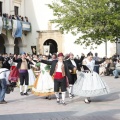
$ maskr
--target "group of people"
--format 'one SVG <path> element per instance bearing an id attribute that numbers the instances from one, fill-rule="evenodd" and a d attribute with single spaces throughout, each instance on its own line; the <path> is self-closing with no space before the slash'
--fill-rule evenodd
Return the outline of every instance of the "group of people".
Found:
<path id="1" fill-rule="evenodd" d="M 28 17 L 24 16 L 26 17 L 23 17 L 19 15 L 8 15 L 7 13 L 3 13 L 3 15 L 0 13 L 0 16 L 4 16 L 2 17 L 9 19 L 19 20 L 22 21 L 29 22 L 28 19 Z"/>
<path id="2" fill-rule="evenodd" d="M 11 65 L 10 70 L 8 67 L 6 71 L 2 70 L 2 69 L 6 69 L 6 68 L 2 68 L 4 62 L 2 56 L 1 58 L 2 60 L 1 69 L 3 72 L 1 72 L 7 74 L 7 78 L 5 74 L 3 80 L 2 75 L 1 73 L 0 76 L 0 81 L 5 81 L 5 80 L 11 83 L 14 82 L 19 82 L 20 92 L 20 96 L 27 95 L 28 95 L 28 86 L 32 86 L 31 90 L 34 95 L 43 96 L 48 99 L 50 100 L 51 99 L 51 95 L 55 94 L 57 104 L 61 104 L 66 105 L 66 100 L 65 102 L 67 88 L 68 88 L 69 98 L 71 99 L 76 95 L 80 96 L 85 97 L 84 103 L 85 101 L 88 105 L 91 101 L 90 97 L 102 95 L 107 94 L 109 93 L 109 89 L 108 87 L 98 74 L 97 72 L 94 72 L 94 69 L 95 65 L 99 65 L 105 61 L 105 57 L 100 61 L 95 60 L 93 59 L 93 55 L 91 52 L 86 55 L 82 54 L 80 59 L 75 59 L 73 53 L 71 53 L 66 56 L 63 55 L 63 53 L 53 54 L 51 58 L 48 58 L 48 56 L 44 55 L 39 56 L 35 55 L 31 56 L 23 52 L 22 55 L 17 56 L 17 55 L 12 56 L 7 62 Z M 0 104 L 6 103 L 5 99 L 4 101 L 5 95 L 5 87 L 3 87 L 3 82 L 0 82 Z M 33 69 L 32 71 L 31 67 L 32 65 Z M 9 70 L 9 74 L 8 76 L 8 72 Z M 24 85 L 24 89 L 23 91 L 23 87 Z M 4 86 L 6 85 L 5 83 Z M 18 80 L 19 77 L 19 81 Z"/>
<path id="3" fill-rule="evenodd" d="M 101 64 L 95 65 L 95 67 L 93 67 L 98 69 L 95 69 L 98 74 L 104 76 L 102 75 L 107 76 L 114 76 L 114 78 L 118 78 L 120 74 L 120 60 L 119 55 L 113 55 L 113 56 L 109 58 L 105 58 L 107 59 Z M 98 56 L 97 59 L 100 59 Z"/>

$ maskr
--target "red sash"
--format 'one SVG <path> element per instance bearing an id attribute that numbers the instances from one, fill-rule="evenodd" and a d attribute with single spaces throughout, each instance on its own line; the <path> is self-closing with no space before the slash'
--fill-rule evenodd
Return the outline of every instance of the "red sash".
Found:
<path id="1" fill-rule="evenodd" d="M 54 77 L 54 79 L 61 79 L 65 77 L 63 75 L 62 77 L 62 72 L 55 72 Z"/>

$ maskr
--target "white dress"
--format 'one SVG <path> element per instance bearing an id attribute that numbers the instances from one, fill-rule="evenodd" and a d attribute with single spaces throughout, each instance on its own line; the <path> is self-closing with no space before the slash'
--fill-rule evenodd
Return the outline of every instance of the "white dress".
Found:
<path id="1" fill-rule="evenodd" d="M 43 63 L 40 63 L 40 67 L 41 71 L 40 76 L 39 75 L 37 83 L 32 89 L 33 94 L 41 96 L 45 96 L 48 95 L 53 94 L 54 90 L 54 82 L 52 78 L 49 73 L 50 68 L 49 67 L 49 66 Z"/>
<path id="2" fill-rule="evenodd" d="M 35 76 L 32 69 L 30 69 L 28 70 L 29 78 L 29 86 L 33 86 L 34 83 L 36 78 L 35 77 Z"/>
<path id="3" fill-rule="evenodd" d="M 92 71 L 88 73 L 82 72 L 80 72 L 80 73 L 77 80 L 74 85 L 73 88 L 73 93 L 76 95 L 86 97 L 100 96 L 101 95 L 108 94 L 109 92 L 109 90 L 105 82 L 103 82 L 103 81 L 99 75 L 95 72 L 93 70 L 95 63 L 95 61 L 94 60 L 90 61 L 86 58 L 84 61 L 86 62 L 86 66 Z"/>

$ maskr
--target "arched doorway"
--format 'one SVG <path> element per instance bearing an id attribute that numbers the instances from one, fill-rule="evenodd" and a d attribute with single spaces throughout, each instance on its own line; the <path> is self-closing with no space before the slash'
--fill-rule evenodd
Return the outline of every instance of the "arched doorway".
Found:
<path id="1" fill-rule="evenodd" d="M 20 48 L 19 47 L 21 43 L 22 43 L 21 38 L 15 38 L 14 43 L 15 44 L 14 49 L 14 54 L 18 54 L 16 55 L 20 54 Z"/>
<path id="2" fill-rule="evenodd" d="M 6 51 L 4 43 L 5 45 L 5 41 L 3 37 L 2 36 L 1 34 L 0 37 L 0 54 L 4 54 Z"/>
<path id="3" fill-rule="evenodd" d="M 49 39 L 45 41 L 43 45 L 49 45 L 50 47 L 50 52 L 51 54 L 59 52 L 58 51 L 58 46 L 55 40 L 51 39 Z"/>

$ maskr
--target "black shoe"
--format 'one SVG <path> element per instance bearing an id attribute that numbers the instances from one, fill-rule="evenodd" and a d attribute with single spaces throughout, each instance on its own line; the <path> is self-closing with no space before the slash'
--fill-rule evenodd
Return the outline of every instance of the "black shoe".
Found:
<path id="1" fill-rule="evenodd" d="M 25 95 L 30 95 L 27 93 L 27 92 L 23 94 Z"/>
<path id="2" fill-rule="evenodd" d="M 65 101 L 61 101 L 61 104 L 65 106 L 66 105 Z"/>
<path id="3" fill-rule="evenodd" d="M 72 93 L 72 97 L 75 97 L 74 93 L 73 95 Z"/>
<path id="4" fill-rule="evenodd" d="M 114 77 L 115 79 L 120 77 L 117 76 Z"/>
<path id="5" fill-rule="evenodd" d="M 4 100 L 2 101 L 0 101 L 0 104 L 6 104 L 8 103 Z"/>
<path id="6" fill-rule="evenodd" d="M 20 92 L 20 95 L 23 96 L 25 94 L 22 92 Z"/>
<path id="7" fill-rule="evenodd" d="M 91 102 L 91 100 L 89 100 L 87 101 Z"/>
<path id="8" fill-rule="evenodd" d="M 48 97 L 47 97 L 44 99 L 48 99 Z"/>
<path id="9" fill-rule="evenodd" d="M 4 99 L 3 102 L 7 103 Z"/>

